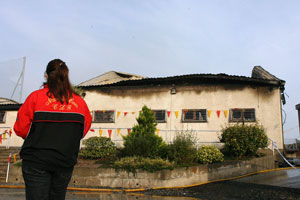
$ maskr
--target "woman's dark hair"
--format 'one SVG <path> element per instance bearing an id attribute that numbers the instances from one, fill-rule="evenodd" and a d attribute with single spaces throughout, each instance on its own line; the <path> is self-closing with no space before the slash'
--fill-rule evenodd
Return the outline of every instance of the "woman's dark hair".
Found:
<path id="1" fill-rule="evenodd" d="M 74 92 L 76 95 L 76 93 L 73 89 L 68 76 L 69 70 L 66 64 L 62 60 L 58 59 L 54 59 L 48 63 L 46 70 L 46 75 L 47 73 L 48 77 L 46 84 L 48 85 L 49 90 L 47 93 L 48 97 L 52 98 L 52 95 L 58 102 L 59 100 L 62 104 L 66 101 L 68 103 Z"/>

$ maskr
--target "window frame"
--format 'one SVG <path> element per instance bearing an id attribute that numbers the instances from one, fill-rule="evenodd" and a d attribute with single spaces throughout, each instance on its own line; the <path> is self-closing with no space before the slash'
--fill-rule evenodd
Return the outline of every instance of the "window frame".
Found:
<path id="1" fill-rule="evenodd" d="M 254 122 L 258 121 L 256 119 L 256 112 L 255 108 L 234 108 L 229 110 L 229 122 L 235 123 L 236 122 Z M 249 111 L 253 112 L 254 118 L 255 119 L 246 119 L 245 116 L 245 112 L 246 112 Z M 241 113 L 241 117 L 239 118 L 233 118 L 234 112 L 235 111 L 240 111 Z M 252 116 L 252 113 L 251 114 Z"/>
<path id="2" fill-rule="evenodd" d="M 0 123 L 5 123 L 6 122 L 6 118 L 7 112 L 5 111 L 0 111 L 0 113 L 4 113 L 2 118 L 0 118 Z M 3 115 L 1 114 L 0 114 L 1 116 Z"/>
<path id="3" fill-rule="evenodd" d="M 167 121 L 167 117 L 166 112 L 167 114 L 166 110 L 160 109 L 156 109 L 151 111 L 155 114 L 154 115 L 156 123 L 166 123 Z M 156 116 L 157 118 L 156 113 L 158 112 L 164 112 L 164 119 L 160 120 L 157 119 Z"/>
<path id="4" fill-rule="evenodd" d="M 92 112 L 92 123 L 115 123 L 115 110 L 94 110 Z M 99 121 L 96 121 L 95 118 L 96 113 L 103 113 L 105 111 L 105 114 L 108 115 L 110 113 L 112 113 L 112 119 L 110 121 L 108 120 L 103 119 Z"/>
<path id="5" fill-rule="evenodd" d="M 208 122 L 207 109 L 183 109 L 182 112 L 181 122 L 184 123 L 206 123 Z M 200 116 L 199 115 L 199 120 L 188 119 L 187 120 L 185 116 L 187 112 L 194 112 L 195 117 L 197 118 L 197 114 L 195 113 L 200 112 L 202 117 L 202 113 L 204 113 L 204 117 L 205 117 L 204 119 L 200 120 Z"/>

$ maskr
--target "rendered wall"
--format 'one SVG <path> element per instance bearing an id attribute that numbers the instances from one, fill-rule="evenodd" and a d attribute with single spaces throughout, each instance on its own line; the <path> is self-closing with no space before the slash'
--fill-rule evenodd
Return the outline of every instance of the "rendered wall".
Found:
<path id="1" fill-rule="evenodd" d="M 93 123 L 94 132 L 90 132 L 86 137 L 99 136 L 99 130 L 102 130 L 102 135 L 108 137 L 107 129 L 112 129 L 112 140 L 116 141 L 121 140 L 121 135 L 127 135 L 127 128 L 131 128 L 136 122 L 140 110 L 145 105 L 153 109 L 163 109 L 171 112 L 170 117 L 167 118 L 167 123 L 157 123 L 158 134 L 167 141 L 172 140 L 175 134 L 175 130 L 193 130 L 200 142 L 207 143 L 219 143 L 218 137 L 221 133 L 220 130 L 225 126 L 229 124 L 229 116 L 225 117 L 225 110 L 236 108 L 255 108 L 257 122 L 261 123 L 265 127 L 268 137 L 276 142 L 279 148 L 283 147 L 281 115 L 280 90 L 267 87 L 257 87 L 230 85 L 215 86 L 213 85 L 198 85 L 196 86 L 176 86 L 176 94 L 170 94 L 170 90 L 173 86 L 133 87 L 112 88 L 92 90 L 87 90 L 85 98 L 90 110 L 114 110 L 121 113 L 119 117 L 115 116 L 115 123 Z M 182 109 L 203 109 L 212 110 L 211 115 L 206 123 L 185 123 L 181 122 Z M 175 111 L 179 111 L 179 115 L 176 119 Z M 119 135 L 115 130 L 120 129 Z M 220 111 L 220 116 L 217 115 L 217 111 Z M 126 117 L 123 112 L 127 112 Z"/>

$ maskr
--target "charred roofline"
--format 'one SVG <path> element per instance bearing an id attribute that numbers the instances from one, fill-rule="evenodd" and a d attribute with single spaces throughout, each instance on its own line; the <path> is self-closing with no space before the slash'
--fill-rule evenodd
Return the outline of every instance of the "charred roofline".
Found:
<path id="1" fill-rule="evenodd" d="M 131 80 L 121 81 L 116 83 L 103 85 L 77 86 L 83 88 L 102 88 L 119 86 L 139 86 L 148 85 L 146 86 L 153 85 L 168 85 L 173 84 L 177 85 L 188 84 L 231 84 L 255 85 L 262 85 L 266 86 L 279 87 L 283 92 L 284 90 L 285 81 L 281 80 L 269 80 L 257 78 L 252 78 L 240 76 L 230 76 L 225 74 L 211 75 L 210 74 L 206 75 L 196 75 L 188 75 L 178 76 L 159 78 L 146 78 L 138 80 Z"/>

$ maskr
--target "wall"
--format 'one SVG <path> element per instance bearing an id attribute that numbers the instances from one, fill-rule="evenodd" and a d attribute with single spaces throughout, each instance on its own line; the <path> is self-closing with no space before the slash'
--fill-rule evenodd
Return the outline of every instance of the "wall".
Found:
<path id="1" fill-rule="evenodd" d="M 18 147 L 22 145 L 23 143 L 23 139 L 15 135 L 13 128 L 15 121 L 17 117 L 17 111 L 6 111 L 6 118 L 5 123 L 0 123 L 0 134 L 1 134 L 7 130 L 12 130 L 12 133 L 10 138 L 8 138 L 8 134 L 6 134 L 6 139 L 2 140 L 2 143 L 0 143 L 0 146 L 6 146 L 8 141 L 11 147 L 12 146 L 16 146 Z"/>
<path id="2" fill-rule="evenodd" d="M 93 123 L 92 127 L 96 131 L 88 133 L 87 137 L 95 136 L 99 136 L 99 130 L 102 130 L 102 136 L 108 136 L 107 129 L 112 129 L 112 139 L 117 142 L 122 140 L 121 135 L 128 135 L 127 128 L 131 128 L 136 122 L 139 112 L 144 104 L 153 109 L 164 109 L 172 112 L 165 123 L 157 123 L 158 134 L 165 140 L 170 142 L 176 133 L 169 130 L 192 130 L 202 143 L 218 143 L 221 129 L 229 123 L 229 116 L 225 117 L 224 111 L 234 108 L 255 108 L 257 121 L 265 126 L 268 137 L 275 141 L 279 148 L 283 148 L 282 137 L 280 93 L 279 89 L 272 89 L 268 87 L 256 87 L 232 85 L 224 85 L 220 86 L 210 85 L 197 85 L 193 86 L 176 86 L 176 94 L 170 94 L 171 86 L 128 87 L 112 88 L 103 88 L 96 90 L 87 90 L 85 98 L 90 110 L 114 110 L 121 113 L 119 117 L 115 116 L 115 123 Z M 207 123 L 181 123 L 182 109 L 202 109 L 213 110 L 210 116 Z M 179 115 L 176 119 L 175 111 L 179 111 Z M 216 115 L 219 109 L 221 112 L 220 116 Z M 119 136 L 116 129 L 120 129 Z M 129 112 L 125 117 L 124 112 Z M 272 148 L 270 143 L 269 148 Z"/>
<path id="3" fill-rule="evenodd" d="M 93 168 L 76 166 L 70 183 L 71 186 L 80 187 L 97 187 L 120 188 L 142 188 L 165 187 L 171 187 L 184 186 L 203 183 L 204 182 L 235 177 L 251 173 L 269 169 L 274 169 L 274 156 L 265 156 L 267 157 L 257 158 L 247 161 L 235 161 L 190 167 L 181 168 L 172 170 L 164 170 L 154 173 L 150 173 L 143 171 L 139 171 L 135 174 L 124 171 L 116 171 L 113 169 L 105 169 L 97 167 Z M 9 176 L 8 182 L 13 184 L 20 183 L 24 183 L 22 176 L 21 167 L 12 166 Z"/>

